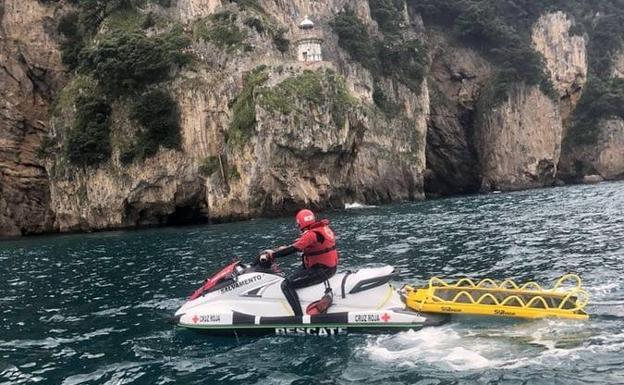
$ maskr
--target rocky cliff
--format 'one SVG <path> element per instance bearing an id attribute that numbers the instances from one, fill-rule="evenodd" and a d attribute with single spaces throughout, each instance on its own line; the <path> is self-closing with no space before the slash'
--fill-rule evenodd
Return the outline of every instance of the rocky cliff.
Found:
<path id="1" fill-rule="evenodd" d="M 541 16 L 533 28 L 532 39 L 535 49 L 543 55 L 549 75 L 560 100 L 561 117 L 568 125 L 572 113 L 579 101 L 585 84 L 587 80 L 588 67 L 586 41 L 584 36 L 572 35 L 571 30 L 575 23 L 563 12 L 559 11 Z"/>
<path id="2" fill-rule="evenodd" d="M 477 144 L 482 172 L 482 190 L 501 190 L 505 191 L 546 186 L 552 185 L 555 179 L 557 164 L 559 160 L 562 129 L 562 122 L 558 106 L 535 86 L 531 87 L 519 85 L 512 90 L 508 100 L 493 110 L 482 113 L 480 128 L 477 133 Z"/>
<path id="3" fill-rule="evenodd" d="M 180 109 L 182 144 L 180 150 L 164 150 L 144 161 L 123 165 L 114 149 L 112 160 L 96 168 L 81 169 L 68 165 L 61 151 L 49 157 L 51 207 L 55 220 L 53 227 L 63 231 L 113 228 L 146 225 L 228 220 L 261 215 L 275 215 L 294 210 L 302 205 L 318 208 L 341 207 L 348 201 L 385 202 L 423 198 L 424 146 L 429 103 L 426 83 L 416 93 L 399 84 L 388 83 L 387 90 L 401 106 L 398 117 L 389 117 L 372 104 L 372 80 L 367 71 L 351 61 L 339 48 L 328 26 L 324 25 L 326 61 L 308 64 L 298 63 L 280 53 L 266 36 L 241 23 L 255 16 L 271 27 L 294 31 L 301 18 L 308 13 L 327 19 L 342 7 L 334 2 L 316 2 L 312 8 L 306 3 L 268 4 L 260 12 L 230 5 L 220 8 L 216 2 L 178 2 L 181 21 L 188 21 L 211 15 L 215 10 L 235 14 L 237 27 L 246 32 L 245 44 L 254 46 L 249 52 L 234 52 L 202 39 L 195 41 L 190 49 L 196 57 L 192 68 L 183 69 L 168 86 L 175 96 Z M 240 128 L 231 123 L 240 112 L 236 104 L 244 96 L 253 106 L 253 126 Z M 123 136 L 131 124 L 122 106 L 117 106 L 113 115 L 113 136 Z M 72 104 L 52 122 L 61 130 L 72 123 Z M 365 15 L 369 12 L 359 4 L 360 12 Z"/>
<path id="4" fill-rule="evenodd" d="M 620 179 L 624 177 L 624 118 L 617 116 L 610 116 L 597 119 L 596 131 L 594 141 L 575 143 L 570 139 L 565 145 L 561 161 L 561 178 L 574 182 L 609 180 Z M 616 57 L 610 71 L 611 79 L 616 82 L 624 79 L 624 53 L 620 52 Z"/>
<path id="5" fill-rule="evenodd" d="M 329 0 L 309 1 L 247 1 L 193 0 L 128 2 L 121 8 L 83 8 L 70 2 L 2 0 L 0 112 L 0 234 L 8 235 L 228 220 L 265 215 L 279 215 L 307 206 L 319 209 L 338 207 L 353 201 L 373 203 L 421 199 L 425 196 L 552 186 L 562 166 L 581 163 L 607 178 L 622 176 L 624 124 L 615 118 L 602 121 L 598 145 L 578 146 L 560 157 L 564 139 L 587 80 L 587 36 L 573 35 L 574 19 L 564 12 L 544 13 L 531 25 L 530 40 L 542 57 L 556 97 L 537 85 L 516 81 L 493 101 L 491 92 L 504 68 L 481 50 L 424 21 L 410 1 L 397 8 L 384 1 Z M 159 75 L 149 62 L 131 71 L 113 71 L 109 79 L 97 76 L 124 58 L 91 71 L 106 44 L 108 51 L 152 46 L 166 47 L 161 57 L 174 62 Z M 323 61 L 299 63 L 294 54 L 296 41 L 303 35 L 297 26 L 307 14 L 316 22 L 315 32 L 323 42 Z M 177 118 L 148 119 L 141 115 L 140 99 L 168 94 L 175 105 L 151 110 L 155 114 L 172 112 Z M 98 153 L 86 158 L 71 151 L 75 142 Z M 143 77 L 147 65 L 158 81 Z M 618 60 L 613 65 L 614 77 L 622 71 Z M 162 131 L 169 127 L 177 128 L 172 137 Z M 105 144 L 94 140 L 103 131 Z M 117 76 L 128 76 L 111 88 Z M 336 15 L 344 15 L 340 31 Z M 83 52 L 72 56 L 74 46 Z"/>
<path id="6" fill-rule="evenodd" d="M 434 95 L 429 123 L 427 156 L 428 172 L 427 191 L 433 195 L 498 190 L 513 190 L 552 185 L 556 178 L 564 129 L 571 119 L 571 115 L 580 98 L 587 76 L 586 46 L 584 37 L 570 35 L 572 22 L 564 12 L 543 14 L 532 27 L 531 36 L 533 46 L 543 57 L 547 71 L 557 96 L 556 101 L 537 87 L 518 83 L 509 90 L 505 99 L 488 100 L 499 69 L 475 49 L 453 43 L 438 33 L 432 33 L 428 39 L 434 48 L 429 78 Z"/>
<path id="7" fill-rule="evenodd" d="M 37 149 L 49 130 L 48 108 L 62 80 L 63 71 L 57 46 L 47 33 L 54 28 L 55 13 L 53 9 L 34 1 L 6 0 L 0 2 L 0 107 L 0 235 L 18 235 L 24 233 L 35 233 L 50 230 L 54 213 L 50 209 L 50 195 L 49 182 L 46 171 L 37 155 Z"/>

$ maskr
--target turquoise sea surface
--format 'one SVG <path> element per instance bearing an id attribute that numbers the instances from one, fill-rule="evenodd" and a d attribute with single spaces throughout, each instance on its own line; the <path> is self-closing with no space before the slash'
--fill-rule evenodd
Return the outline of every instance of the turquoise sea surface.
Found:
<path id="1" fill-rule="evenodd" d="M 219 225 L 35 237 L 0 242 L 0 384 L 42 383 L 46 384 L 402 384 L 624 384 L 624 183 L 606 183 L 593 186 L 577 186 L 512 193 L 461 197 L 325 213 L 339 237 L 342 267 L 352 269 L 369 264 L 392 264 L 401 271 L 397 283 L 424 284 L 430 276 L 534 280 L 547 285 L 568 271 L 580 274 L 591 296 L 589 321 L 540 320 L 534 321 L 461 317 L 443 326 L 389 335 L 350 335 L 325 338 L 313 337 L 213 338 L 173 328 L 166 321 L 202 281 L 236 256 L 249 262 L 258 251 L 292 241 L 298 235 L 292 218 L 266 219 Z M 298 267 L 297 257 L 282 261 L 284 271 Z"/>

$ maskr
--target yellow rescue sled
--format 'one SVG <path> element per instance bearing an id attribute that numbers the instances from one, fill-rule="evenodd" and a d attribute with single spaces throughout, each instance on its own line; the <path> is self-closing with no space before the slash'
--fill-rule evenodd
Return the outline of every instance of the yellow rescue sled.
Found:
<path id="1" fill-rule="evenodd" d="M 560 278 L 551 289 L 544 289 L 538 284 L 534 282 L 525 283 L 520 286 L 511 280 L 505 280 L 499 283 L 491 279 L 484 279 L 476 283 L 472 280 L 467 278 L 461 279 L 454 284 L 448 283 L 436 277 L 430 279 L 428 287 L 421 288 L 405 287 L 404 292 L 406 303 L 409 308 L 420 312 L 514 317 L 530 319 L 552 317 L 585 320 L 590 318 L 584 309 L 589 300 L 589 295 L 581 286 L 581 279 L 577 275 L 569 274 Z"/>

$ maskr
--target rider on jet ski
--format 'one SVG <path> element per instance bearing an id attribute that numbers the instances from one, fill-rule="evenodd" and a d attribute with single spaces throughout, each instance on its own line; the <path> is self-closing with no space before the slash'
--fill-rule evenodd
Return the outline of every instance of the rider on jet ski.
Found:
<path id="1" fill-rule="evenodd" d="M 287 276 L 281 286 L 285 296 L 297 317 L 303 315 L 298 295 L 295 289 L 315 285 L 326 281 L 335 274 L 339 259 L 334 233 L 329 226 L 329 221 L 325 219 L 317 222 L 314 213 L 309 210 L 305 209 L 297 212 L 296 219 L 298 227 L 302 234 L 292 245 L 280 248 L 276 251 L 268 250 L 262 253 L 258 258 L 259 262 L 263 264 L 268 263 L 274 259 L 289 255 L 298 252 L 303 252 L 303 268 Z M 332 295 L 328 288 L 326 295 Z"/>

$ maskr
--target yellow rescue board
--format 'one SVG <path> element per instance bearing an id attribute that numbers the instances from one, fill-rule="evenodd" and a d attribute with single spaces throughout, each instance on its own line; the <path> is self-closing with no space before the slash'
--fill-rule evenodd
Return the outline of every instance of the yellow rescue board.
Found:
<path id="1" fill-rule="evenodd" d="M 538 283 L 530 282 L 520 285 L 510 280 L 499 282 L 489 279 L 484 279 L 476 283 L 472 280 L 467 278 L 461 279 L 455 283 L 448 283 L 436 277 L 431 279 L 428 286 L 423 288 L 417 288 L 406 286 L 403 293 L 408 307 L 419 312 L 495 316 L 525 318 L 533 319 L 551 317 L 584 320 L 590 318 L 584 309 L 589 300 L 589 295 L 581 286 L 581 280 L 577 275 L 569 274 L 560 278 L 551 289 L 543 289 Z"/>

